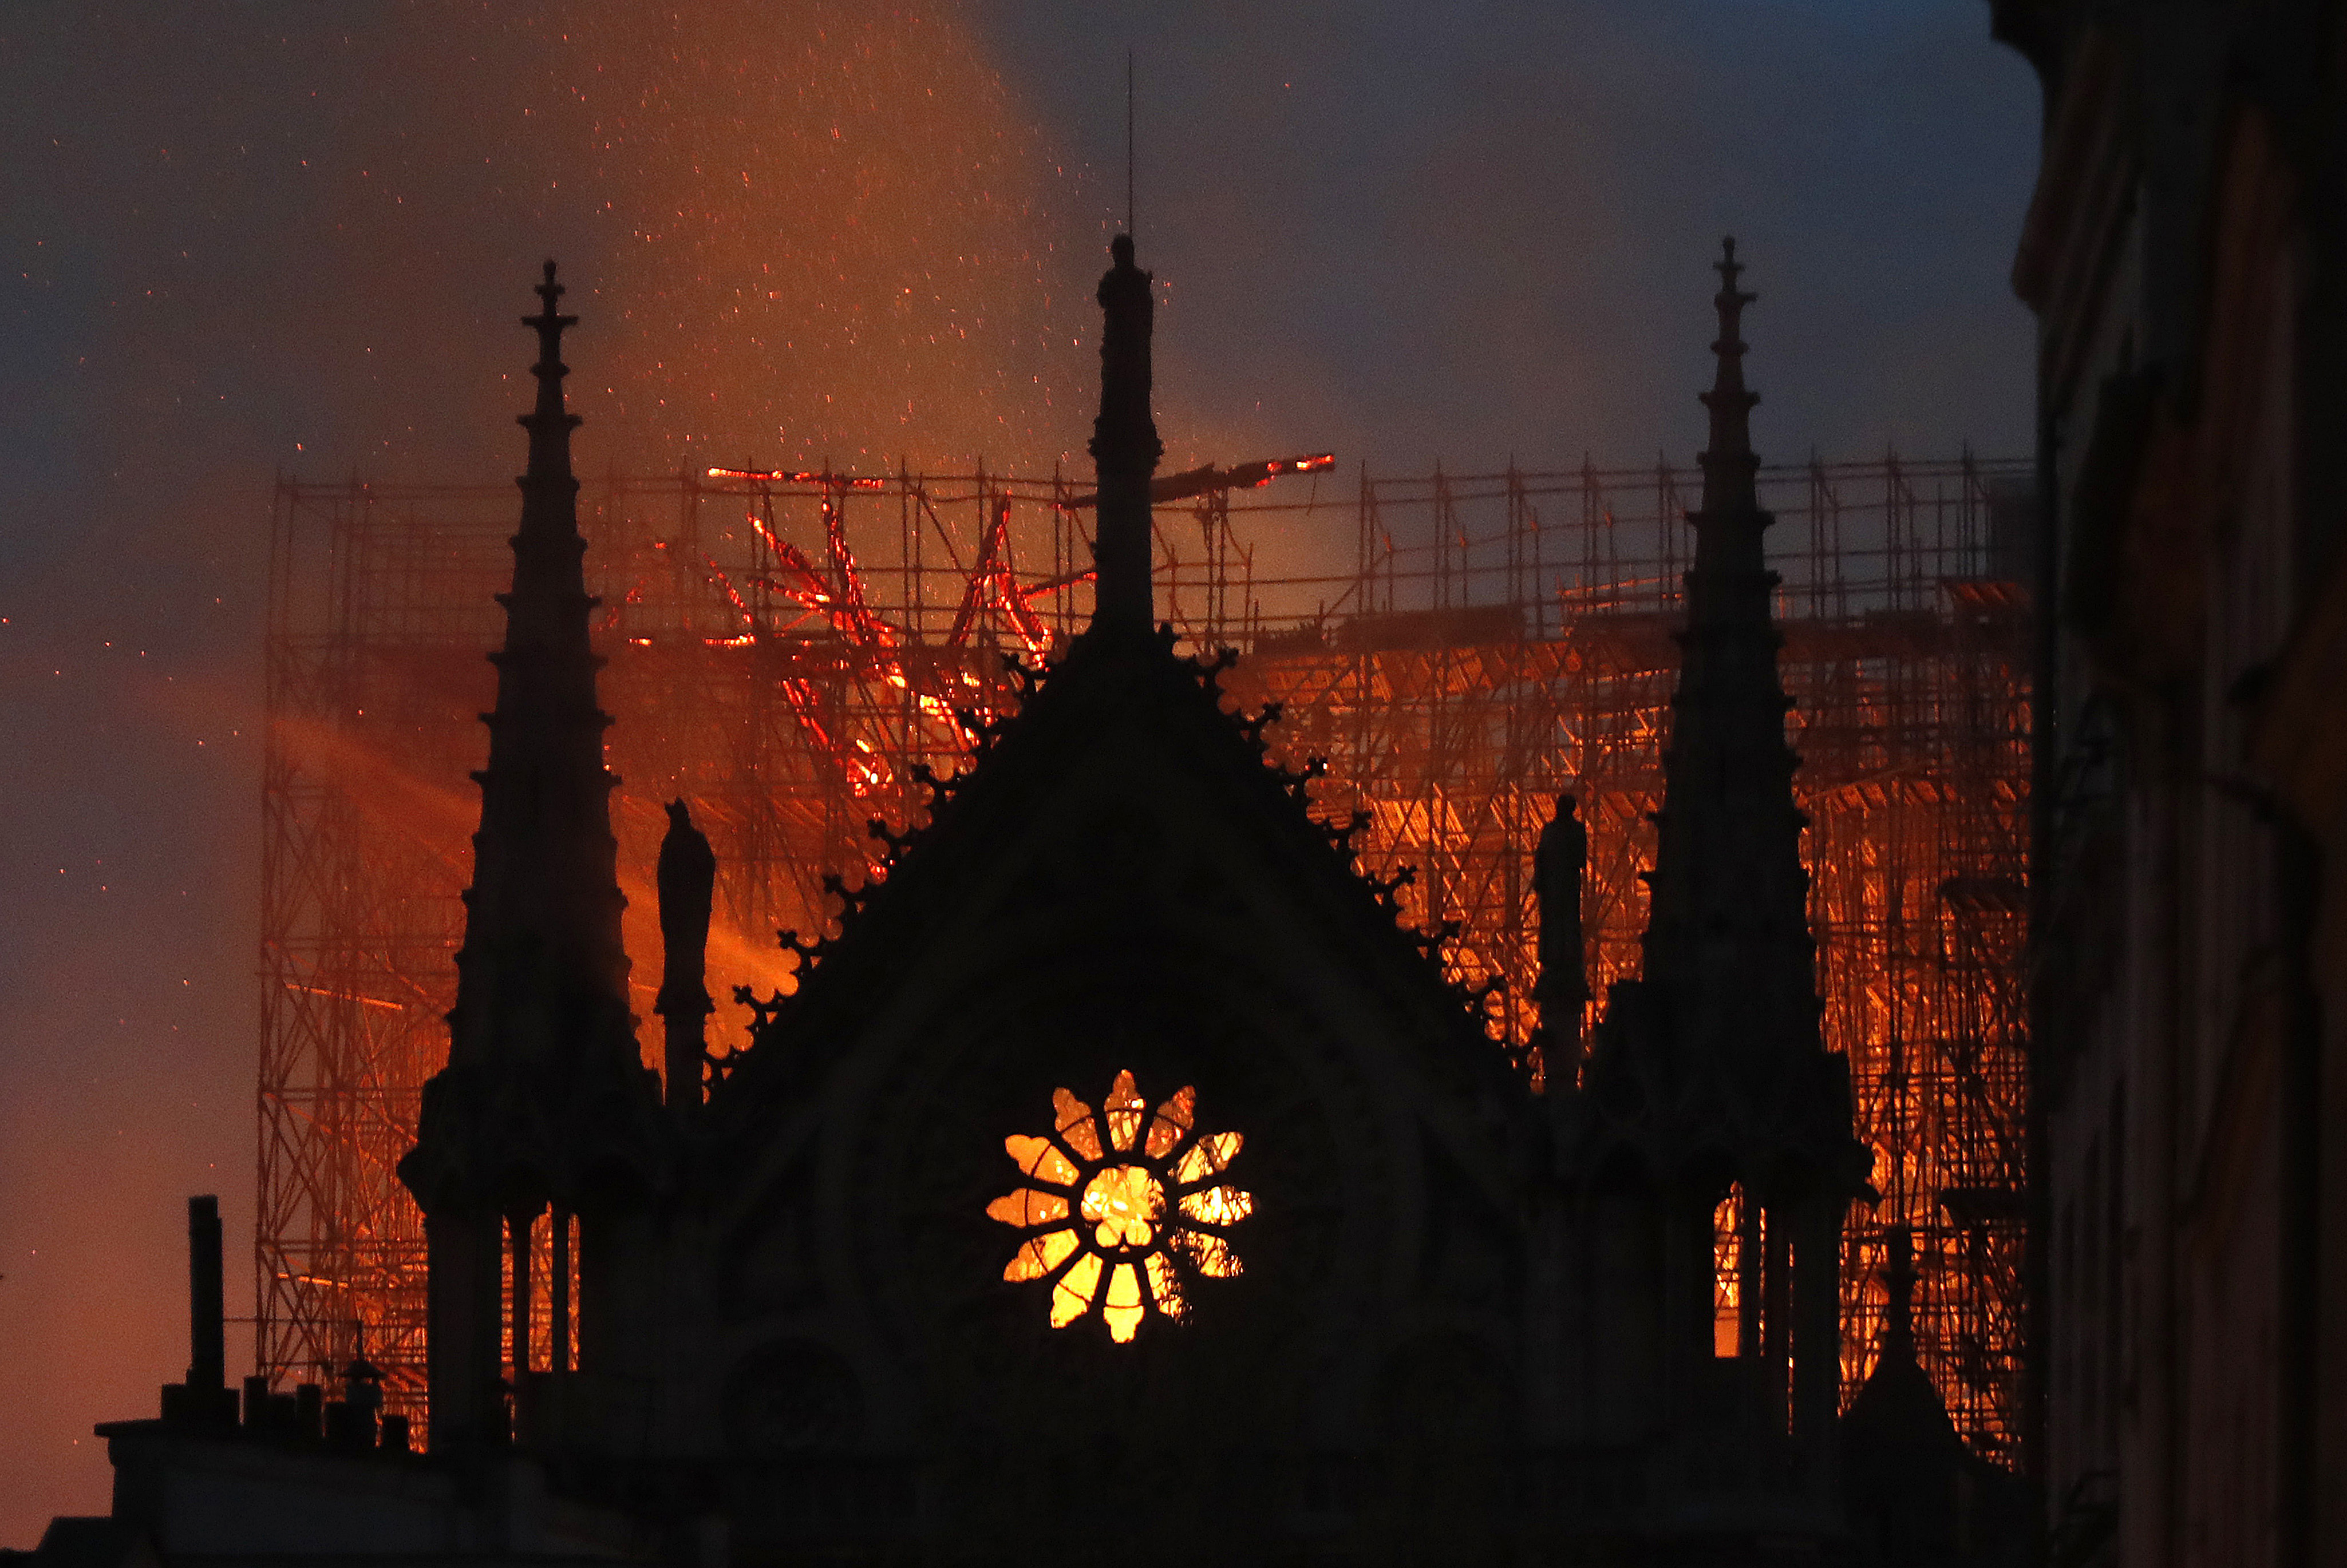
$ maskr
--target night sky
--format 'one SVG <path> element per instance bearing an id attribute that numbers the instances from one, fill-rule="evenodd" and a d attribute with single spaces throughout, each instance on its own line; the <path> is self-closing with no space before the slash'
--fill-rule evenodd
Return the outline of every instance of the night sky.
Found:
<path id="1" fill-rule="evenodd" d="M 272 475 L 496 483 L 518 470 L 536 264 L 559 257 L 583 323 L 569 346 L 582 468 L 668 471 L 699 463 L 1040 466 L 1081 454 L 1096 380 L 1091 291 L 1124 203 L 1124 58 L 1138 56 L 1138 243 L 1159 279 L 1158 415 L 1173 467 L 1324 448 L 1379 473 L 1691 458 L 1699 443 L 1717 238 L 1735 232 L 1761 302 L 1746 317 L 1764 457 L 2026 453 L 2031 331 L 2005 280 L 2036 158 L 2037 91 L 2020 58 L 1991 44 L 1979 0 L 1661 0 L 1371 3 L 712 0 L 672 13 L 642 5 L 9 2 L 0 23 L 0 1545 L 30 1546 L 51 1513 L 103 1512 L 108 1477 L 91 1422 L 144 1414 L 185 1365 L 184 1196 L 217 1190 L 229 1222 L 231 1313 L 249 1312 L 259 911 L 261 634 Z"/>

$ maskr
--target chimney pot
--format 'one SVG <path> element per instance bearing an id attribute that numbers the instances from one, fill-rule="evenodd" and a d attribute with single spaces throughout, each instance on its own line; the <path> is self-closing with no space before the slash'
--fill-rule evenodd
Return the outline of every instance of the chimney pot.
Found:
<path id="1" fill-rule="evenodd" d="M 303 1441 L 315 1441 L 323 1440 L 323 1392 L 322 1385 L 315 1383 L 298 1384 L 295 1392 L 295 1420 L 296 1435 Z"/>

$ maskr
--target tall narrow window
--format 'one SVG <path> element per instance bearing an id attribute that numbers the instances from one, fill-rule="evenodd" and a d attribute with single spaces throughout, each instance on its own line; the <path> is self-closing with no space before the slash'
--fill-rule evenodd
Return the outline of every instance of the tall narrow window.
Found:
<path id="1" fill-rule="evenodd" d="M 518 1212 L 507 1216 L 506 1224 L 507 1258 L 506 1275 L 507 1320 L 506 1345 L 508 1374 L 518 1385 L 523 1375 L 532 1370 L 532 1332 L 540 1303 L 535 1299 L 534 1281 L 543 1266 L 533 1255 L 533 1249 L 543 1243 L 532 1214 Z"/>
<path id="2" fill-rule="evenodd" d="M 575 1310 L 577 1278 L 576 1216 L 558 1206 L 551 1210 L 549 1230 L 548 1339 L 547 1366 L 553 1371 L 569 1371 L 576 1363 Z"/>
<path id="3" fill-rule="evenodd" d="M 1744 1196 L 1740 1184 L 1732 1184 L 1726 1196 L 1715 1207 L 1713 1217 L 1713 1248 L 1714 1350 L 1717 1358 L 1735 1358 L 1741 1351 L 1744 1251 Z"/>

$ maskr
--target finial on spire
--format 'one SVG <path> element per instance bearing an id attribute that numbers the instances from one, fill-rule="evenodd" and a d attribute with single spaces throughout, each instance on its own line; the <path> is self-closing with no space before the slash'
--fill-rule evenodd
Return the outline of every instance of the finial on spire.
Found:
<path id="1" fill-rule="evenodd" d="M 522 319 L 522 323 L 536 330 L 539 338 L 539 358 L 531 370 L 539 383 L 536 405 L 531 413 L 518 416 L 518 422 L 530 432 L 529 477 L 542 479 L 569 479 L 569 433 L 582 422 L 566 410 L 563 383 L 568 368 L 560 359 L 562 331 L 578 323 L 578 316 L 557 312 L 556 302 L 567 290 L 557 280 L 557 262 L 549 259 L 544 263 L 542 282 L 533 288 L 543 302 L 540 314 Z"/>
<path id="2" fill-rule="evenodd" d="M 1714 388 L 1698 395 L 1710 412 L 1709 443 L 1699 460 L 1705 473 L 1703 509 L 1706 514 L 1757 508 L 1757 458 L 1749 442 L 1749 412 L 1760 399 L 1745 386 L 1742 361 L 1747 346 L 1740 339 L 1740 312 L 1758 297 L 1737 287 L 1744 266 L 1736 260 L 1734 237 L 1724 237 L 1721 260 L 1714 264 L 1721 278 L 1721 289 L 1715 298 L 1719 334 L 1710 347 L 1717 357 Z"/>

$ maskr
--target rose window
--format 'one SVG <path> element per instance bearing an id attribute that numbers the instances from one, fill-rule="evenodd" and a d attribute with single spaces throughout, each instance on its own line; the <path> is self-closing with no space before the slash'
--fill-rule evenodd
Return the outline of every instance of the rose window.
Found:
<path id="1" fill-rule="evenodd" d="M 1151 1112 L 1130 1071 L 1119 1072 L 1100 1115 L 1064 1087 L 1054 1092 L 1055 1126 L 1051 1136 L 1010 1135 L 1004 1145 L 1022 1174 L 1032 1183 L 990 1203 L 986 1212 L 995 1220 L 1032 1232 L 1003 1271 L 1008 1282 L 1051 1280 L 1050 1321 L 1063 1329 L 1098 1307 L 1113 1341 L 1130 1342 L 1151 1312 L 1178 1323 L 1188 1314 L 1185 1287 L 1196 1278 L 1228 1278 L 1243 1272 L 1225 1232 L 1252 1213 L 1251 1194 L 1217 1180 L 1240 1150 L 1244 1139 L 1236 1131 L 1194 1136 L 1195 1090 L 1185 1086 Z"/>

